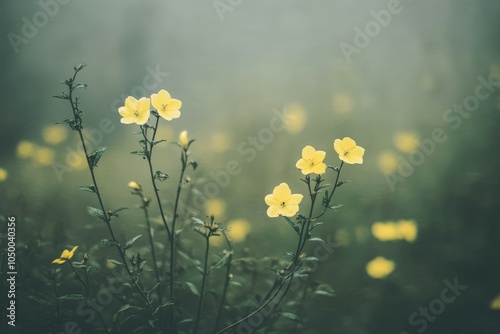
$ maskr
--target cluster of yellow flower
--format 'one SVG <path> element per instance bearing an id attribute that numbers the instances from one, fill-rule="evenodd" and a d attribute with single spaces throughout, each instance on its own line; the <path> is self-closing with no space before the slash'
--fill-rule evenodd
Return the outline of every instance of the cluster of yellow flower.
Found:
<path id="1" fill-rule="evenodd" d="M 293 217 L 299 210 L 299 205 L 303 198 L 302 194 L 292 194 L 290 189 L 287 183 L 282 183 L 274 188 L 273 193 L 266 196 L 265 201 L 268 206 L 267 215 L 270 217 L 279 217 L 277 216 Z M 319 175 L 326 173 L 327 165 L 323 162 L 326 156 L 326 152 L 317 150 L 313 147 L 308 145 L 303 148 L 302 153 L 302 158 L 297 161 L 296 167 L 300 169 L 303 175 L 307 175 L 312 173 Z M 333 146 L 338 155 L 342 163 L 355 164 L 363 164 L 364 148 L 357 146 L 355 141 L 348 137 L 334 140 Z"/>
<path id="2" fill-rule="evenodd" d="M 150 109 L 151 103 L 160 116 L 169 122 L 173 119 L 179 118 L 181 114 L 180 109 L 182 105 L 181 101 L 177 99 L 173 99 L 169 93 L 163 89 L 156 94 L 152 94 L 150 99 L 143 97 L 138 100 L 131 96 L 127 97 L 125 101 L 125 105 L 119 108 L 118 112 L 122 116 L 121 123 L 126 124 L 133 124 L 142 125 L 146 124 L 150 116 Z"/>
<path id="3" fill-rule="evenodd" d="M 372 232 L 373 236 L 381 241 L 405 240 L 408 242 L 414 242 L 417 237 L 418 229 L 415 220 L 400 220 L 396 222 L 389 221 L 387 222 L 377 222 L 372 225 Z"/>

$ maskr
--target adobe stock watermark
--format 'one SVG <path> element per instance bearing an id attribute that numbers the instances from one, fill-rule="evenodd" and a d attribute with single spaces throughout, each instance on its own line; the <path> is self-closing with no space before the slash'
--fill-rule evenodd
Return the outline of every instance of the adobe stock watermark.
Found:
<path id="1" fill-rule="evenodd" d="M 243 0 L 213 0 L 212 4 L 218 16 L 221 21 L 224 21 L 224 15 L 229 12 L 233 12 L 235 9 L 237 7 L 243 3 Z"/>
<path id="2" fill-rule="evenodd" d="M 447 278 L 443 281 L 445 288 L 441 292 L 438 298 L 433 299 L 426 307 L 419 307 L 418 311 L 411 314 L 408 319 L 409 324 L 414 327 L 417 333 L 421 333 L 425 331 L 432 322 L 436 321 L 437 317 L 445 312 L 447 305 L 454 303 L 457 299 L 469 286 L 459 284 L 457 277 L 455 277 L 452 283 Z M 398 334 L 409 334 L 407 331 L 403 331 Z"/>
<path id="3" fill-rule="evenodd" d="M 422 140 L 418 148 L 409 155 L 407 159 L 400 155 L 398 155 L 399 164 L 397 168 L 397 174 L 389 173 L 385 174 L 385 178 L 388 185 L 392 192 L 394 192 L 398 183 L 402 183 L 415 172 L 416 168 L 422 165 L 426 159 L 435 153 L 437 147 L 447 141 L 448 135 L 443 128 L 437 127 L 431 131 L 430 136 Z M 469 118 L 473 112 L 477 111 L 482 102 L 490 98 L 494 93 L 496 88 L 500 87 L 500 82 L 496 82 L 494 77 L 490 74 L 486 80 L 482 75 L 477 78 L 478 83 L 475 88 L 473 93 L 465 97 L 461 103 L 456 103 L 450 108 L 443 113 L 443 119 L 445 123 L 450 124 L 451 130 L 456 130 L 463 124 L 463 120 Z"/>
<path id="4" fill-rule="evenodd" d="M 7 38 L 16 54 L 19 53 L 21 45 L 26 44 L 38 35 L 39 31 L 45 27 L 49 22 L 53 18 L 60 12 L 60 6 L 68 4 L 71 0 L 40 0 L 36 3 L 41 8 L 29 17 L 23 16 L 20 20 L 22 24 L 19 33 L 11 32 L 7 33 Z"/>
<path id="5" fill-rule="evenodd" d="M 280 298 L 275 298 L 259 312 L 241 323 L 236 328 L 236 334 L 249 334 L 254 333 L 255 329 L 261 326 L 267 318 L 274 310 L 280 301 Z M 315 261 L 308 261 L 308 266 L 307 267 L 309 270 L 307 275 L 314 273 L 319 267 L 319 263 L 325 261 L 333 254 L 334 250 L 337 246 L 337 244 L 333 242 L 331 235 L 327 235 L 325 242 L 320 242 L 314 249 L 311 254 L 318 259 Z M 298 277 L 294 277 L 290 284 L 289 293 L 299 290 L 304 282 L 307 280 L 307 276 L 302 275 Z"/>
<path id="6" fill-rule="evenodd" d="M 386 4 L 386 9 L 382 9 L 378 11 L 372 10 L 371 9 L 370 14 L 373 19 L 369 21 L 364 25 L 363 29 L 358 26 L 354 27 L 355 36 L 354 35 L 352 44 L 342 41 L 339 45 L 343 55 L 347 62 L 347 63 L 351 63 L 353 54 L 360 54 L 362 50 L 369 46 L 373 39 L 380 35 L 383 29 L 387 28 L 392 21 L 394 15 L 400 14 L 403 10 L 403 6 L 400 0 L 391 0 Z"/>
<path id="7" fill-rule="evenodd" d="M 238 154 L 244 157 L 246 162 L 250 163 L 257 157 L 258 153 L 264 150 L 275 138 L 275 134 L 284 131 L 287 123 L 287 109 L 285 108 L 281 111 L 275 108 L 273 111 L 273 115 L 269 121 L 268 126 L 260 129 L 257 133 L 248 136 L 247 139 L 238 144 L 237 149 Z M 194 192 L 193 201 L 195 208 L 199 210 L 203 209 L 205 203 L 208 199 L 217 197 L 221 189 L 225 188 L 230 184 L 231 178 L 240 174 L 243 170 L 242 163 L 237 160 L 229 160 L 223 170 L 209 172 L 209 176 L 210 180 L 204 185 L 201 191 Z"/>
<path id="8" fill-rule="evenodd" d="M 64 174 L 73 172 L 76 166 L 86 163 L 86 159 L 82 144 L 81 142 L 73 146 L 67 145 L 65 149 L 66 154 L 63 162 L 56 161 L 51 165 L 58 180 L 62 183 Z M 154 69 L 147 65 L 145 69 L 147 73 L 143 78 L 140 85 L 137 85 L 132 88 L 129 95 L 139 98 L 150 94 L 159 90 L 160 85 L 169 74 L 168 72 L 164 72 L 160 69 L 160 65 L 157 63 Z M 90 153 L 102 144 L 105 136 L 113 132 L 117 128 L 111 118 L 104 118 L 100 120 L 98 128 L 84 128 L 83 133 L 88 152 Z M 110 111 L 117 114 L 119 107 L 123 105 L 125 100 L 128 95 L 123 94 L 118 98 L 114 99 L 111 103 L 110 107 Z"/>

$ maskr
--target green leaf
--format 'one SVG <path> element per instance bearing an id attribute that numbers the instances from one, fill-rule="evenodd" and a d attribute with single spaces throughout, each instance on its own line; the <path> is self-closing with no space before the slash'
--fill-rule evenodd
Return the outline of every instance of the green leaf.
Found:
<path id="1" fill-rule="evenodd" d="M 166 140 L 164 139 L 160 140 L 156 140 L 152 141 L 152 144 L 153 146 L 158 144 L 162 142 L 166 142 Z"/>
<path id="2" fill-rule="evenodd" d="M 198 166 L 198 163 L 195 161 L 191 161 L 190 164 L 192 166 L 193 170 L 196 170 Z"/>
<path id="3" fill-rule="evenodd" d="M 342 181 L 338 181 L 337 186 L 338 187 L 342 186 L 344 184 L 351 182 L 350 180 L 340 180 Z"/>
<path id="4" fill-rule="evenodd" d="M 128 209 L 128 207 L 121 207 L 119 208 L 114 210 L 110 212 L 108 212 L 110 216 L 119 217 L 118 212 Z"/>
<path id="5" fill-rule="evenodd" d="M 93 167 L 97 167 L 97 164 L 106 149 L 106 147 L 98 147 L 100 148 L 95 149 L 88 157 L 90 163 Z"/>
<path id="6" fill-rule="evenodd" d="M 55 96 L 57 95 L 52 96 L 52 97 L 60 99 L 64 99 L 65 100 L 69 99 L 69 96 L 65 94 L 67 93 L 64 93 L 60 96 Z"/>
<path id="7" fill-rule="evenodd" d="M 71 129 L 76 130 L 82 129 L 81 128 L 81 126 L 78 126 L 76 121 L 71 119 L 66 119 L 55 123 L 58 124 L 65 124 L 69 125 Z"/>
<path id="8" fill-rule="evenodd" d="M 116 242 L 112 240 L 106 239 L 102 239 L 100 242 L 101 248 L 103 248 L 105 246 L 111 247 L 116 245 Z"/>
<path id="9" fill-rule="evenodd" d="M 301 318 L 294 314 L 289 312 L 280 312 L 279 315 L 297 322 L 302 322 Z"/>
<path id="10" fill-rule="evenodd" d="M 147 148 L 147 144 L 146 140 L 143 139 L 139 141 L 139 143 L 143 149 L 146 149 Z"/>
<path id="11" fill-rule="evenodd" d="M 167 306 L 170 306 L 175 304 L 171 302 L 165 302 L 163 303 L 157 307 L 155 311 L 154 312 L 155 316 L 159 310 Z"/>
<path id="12" fill-rule="evenodd" d="M 80 294 L 69 294 L 67 295 L 61 296 L 56 299 L 61 300 L 70 300 L 77 301 L 86 300 L 86 297 Z"/>
<path id="13" fill-rule="evenodd" d="M 72 90 L 81 89 L 81 88 L 85 89 L 89 86 L 86 84 L 77 84 L 73 86 Z"/>
<path id="14" fill-rule="evenodd" d="M 102 210 L 95 208 L 91 207 L 87 207 L 87 210 L 89 214 L 93 216 L 103 220 L 106 221 L 106 217 L 103 212 Z"/>
<path id="15" fill-rule="evenodd" d="M 128 310 L 141 311 L 145 310 L 144 308 L 127 304 L 125 304 L 116 312 L 113 318 L 113 322 L 116 322 L 119 314 Z"/>
<path id="16" fill-rule="evenodd" d="M 123 249 L 125 250 L 131 247 L 132 247 L 132 246 L 135 242 L 135 241 L 139 239 L 142 235 L 138 235 L 136 236 L 131 239 L 127 241 Z"/>
<path id="17" fill-rule="evenodd" d="M 223 267 L 231 260 L 232 254 L 231 252 L 227 252 L 216 264 L 212 266 L 209 270 L 210 273 Z"/>
<path id="18" fill-rule="evenodd" d="M 288 217 L 283 216 L 285 219 L 296 232 L 300 235 L 300 229 L 293 220 L 292 220 Z"/>
<path id="19" fill-rule="evenodd" d="M 322 239 L 318 237 L 313 237 L 315 238 L 311 238 L 306 241 L 308 241 L 312 242 L 315 241 L 323 243 L 324 243 L 326 242 Z"/>
<path id="20" fill-rule="evenodd" d="M 132 151 L 129 153 L 137 155 L 144 156 L 146 155 L 145 151 Z"/>
<path id="21" fill-rule="evenodd" d="M 116 265 L 125 267 L 125 264 L 122 263 L 116 260 L 112 259 L 106 259 L 106 261 Z"/>
<path id="22" fill-rule="evenodd" d="M 323 222 L 320 222 L 313 224 L 310 229 L 310 231 L 311 231 L 318 226 L 323 225 Z"/>
<path id="23" fill-rule="evenodd" d="M 184 282 L 184 285 L 187 286 L 187 287 L 194 295 L 199 296 L 200 296 L 200 294 L 197 289 L 195 285 L 193 283 L 189 282 Z"/>
<path id="24" fill-rule="evenodd" d="M 303 261 L 318 261 L 320 260 L 316 257 L 312 256 L 308 257 L 306 257 L 301 260 Z"/>
<path id="25" fill-rule="evenodd" d="M 335 295 L 335 293 L 333 292 L 331 292 L 323 290 L 317 290 L 313 293 L 316 295 L 330 297 L 334 297 Z"/>
<path id="26" fill-rule="evenodd" d="M 89 185 L 91 186 L 79 186 L 78 189 L 85 191 L 91 192 L 94 193 L 96 192 L 95 187 L 94 185 Z"/>
<path id="27" fill-rule="evenodd" d="M 339 205 L 337 205 L 329 207 L 329 209 L 331 209 L 335 211 L 340 208 L 344 206 L 341 204 Z"/>
<path id="28" fill-rule="evenodd" d="M 155 179 L 157 179 L 162 182 L 168 179 L 169 176 L 166 174 L 160 171 L 156 171 L 155 175 L 154 176 Z"/>

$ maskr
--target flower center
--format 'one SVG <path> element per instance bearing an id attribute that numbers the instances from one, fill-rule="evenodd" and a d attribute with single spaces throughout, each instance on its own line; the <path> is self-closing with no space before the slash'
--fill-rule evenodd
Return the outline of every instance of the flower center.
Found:
<path id="1" fill-rule="evenodd" d="M 344 151 L 344 156 L 347 156 L 349 153 L 349 151 Z"/>
<path id="2" fill-rule="evenodd" d="M 286 206 L 286 204 L 284 201 L 280 203 L 280 205 L 282 208 Z"/>
<path id="3" fill-rule="evenodd" d="M 137 118 L 139 115 L 139 111 L 137 110 L 136 111 L 135 109 L 134 114 Z"/>
<path id="4" fill-rule="evenodd" d="M 162 104 L 162 111 L 165 111 L 166 107 L 167 109 L 167 104 Z"/>

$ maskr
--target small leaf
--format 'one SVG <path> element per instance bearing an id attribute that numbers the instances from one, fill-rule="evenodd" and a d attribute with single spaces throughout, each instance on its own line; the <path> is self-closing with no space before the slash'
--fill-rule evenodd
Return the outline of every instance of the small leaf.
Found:
<path id="1" fill-rule="evenodd" d="M 195 161 L 191 161 L 190 164 L 192 166 L 193 170 L 196 170 L 198 166 L 198 163 Z"/>
<path id="2" fill-rule="evenodd" d="M 323 222 L 320 222 L 313 224 L 310 229 L 310 231 L 311 231 L 318 226 L 323 225 Z"/>
<path id="3" fill-rule="evenodd" d="M 315 241 L 323 243 L 324 243 L 326 242 L 322 239 L 318 237 L 313 237 L 315 238 L 311 238 L 306 241 L 311 241 L 311 242 Z"/>
<path id="4" fill-rule="evenodd" d="M 337 183 L 337 187 L 339 187 L 343 185 L 344 184 L 351 182 L 350 180 L 342 180 Z"/>
<path id="5" fill-rule="evenodd" d="M 96 192 L 94 185 L 89 185 L 91 186 L 79 186 L 78 189 L 85 191 L 91 192 L 94 193 Z"/>
<path id="6" fill-rule="evenodd" d="M 316 295 L 330 297 L 334 297 L 335 295 L 335 293 L 323 290 L 317 290 L 313 293 Z"/>
<path id="7" fill-rule="evenodd" d="M 77 301 L 86 300 L 86 297 L 80 294 L 69 294 L 67 295 L 61 296 L 56 299 L 61 300 L 70 300 Z"/>
<path id="8" fill-rule="evenodd" d="M 119 208 L 108 212 L 109 216 L 119 217 L 118 212 L 125 210 L 129 209 L 127 208 L 129 207 L 121 207 Z"/>
<path id="9" fill-rule="evenodd" d="M 280 312 L 279 315 L 297 322 L 302 322 L 301 318 L 294 314 L 289 312 Z"/>
<path id="10" fill-rule="evenodd" d="M 231 252 L 227 252 L 218 262 L 209 269 L 209 272 L 212 272 L 225 266 L 231 260 L 232 254 Z"/>
<path id="11" fill-rule="evenodd" d="M 157 179 L 162 182 L 168 179 L 168 175 L 160 171 L 156 171 L 155 175 L 154 176 L 155 179 Z"/>
<path id="12" fill-rule="evenodd" d="M 89 86 L 86 84 L 77 84 L 73 86 L 72 90 L 81 89 L 81 88 L 85 89 Z"/>
<path id="13" fill-rule="evenodd" d="M 64 93 L 60 96 L 55 96 L 57 95 L 52 96 L 52 97 L 60 99 L 64 99 L 65 100 L 69 99 L 69 96 L 65 94 L 67 93 Z"/>
<path id="14" fill-rule="evenodd" d="M 146 140 L 143 139 L 139 141 L 139 143 L 143 149 L 146 149 L 147 148 L 147 144 Z"/>
<path id="15" fill-rule="evenodd" d="M 155 316 L 159 310 L 167 306 L 170 306 L 175 304 L 171 302 L 165 302 L 163 303 L 157 307 L 155 311 L 154 312 Z"/>
<path id="16" fill-rule="evenodd" d="M 103 220 L 106 221 L 106 217 L 103 212 L 102 210 L 95 208 L 91 207 L 87 207 L 87 210 L 89 214 L 93 216 Z"/>
<path id="17" fill-rule="evenodd" d="M 129 153 L 136 155 L 144 156 L 146 155 L 145 151 L 132 151 Z"/>
<path id="18" fill-rule="evenodd" d="M 132 245 L 136 242 L 135 241 L 139 239 L 142 235 L 138 235 L 136 236 L 131 239 L 127 241 L 124 247 L 124 251 L 125 250 L 129 248 L 133 246 Z"/>
<path id="19" fill-rule="evenodd" d="M 100 242 L 101 248 L 103 248 L 105 246 L 111 247 L 117 244 L 116 243 L 116 242 L 112 240 L 106 239 L 102 239 Z"/>
<path id="20" fill-rule="evenodd" d="M 200 296 L 200 294 L 197 289 L 195 285 L 193 283 L 189 282 L 184 282 L 184 283 L 193 294 L 197 296 Z"/>
<path id="21" fill-rule="evenodd" d="M 106 147 L 102 147 L 95 149 L 88 157 L 90 163 L 93 167 L 97 167 L 97 164 L 103 154 L 106 149 Z"/>
<path id="22" fill-rule="evenodd" d="M 126 266 L 122 263 L 113 259 L 106 259 L 106 261 L 116 265 L 125 267 Z"/>
<path id="23" fill-rule="evenodd" d="M 164 139 L 160 140 L 156 140 L 152 141 L 152 144 L 153 146 L 158 144 L 162 142 L 166 142 L 166 140 Z"/>
<path id="24" fill-rule="evenodd" d="M 339 205 L 337 205 L 329 207 L 329 209 L 331 209 L 335 211 L 340 208 L 344 206 L 341 204 Z"/>
<path id="25" fill-rule="evenodd" d="M 318 261 L 320 260 L 316 257 L 312 256 L 308 257 L 306 257 L 301 260 L 303 261 Z"/>

